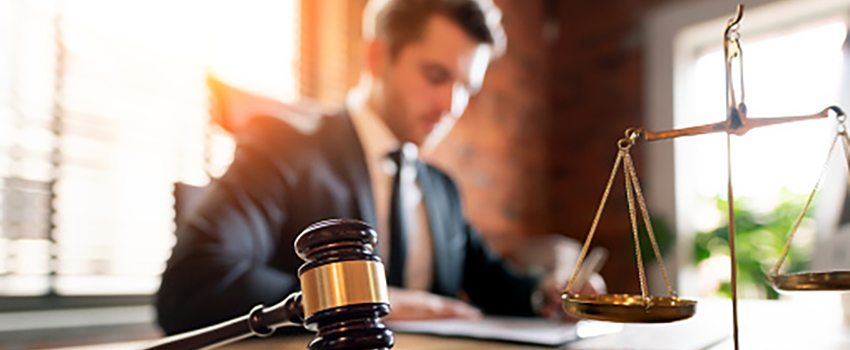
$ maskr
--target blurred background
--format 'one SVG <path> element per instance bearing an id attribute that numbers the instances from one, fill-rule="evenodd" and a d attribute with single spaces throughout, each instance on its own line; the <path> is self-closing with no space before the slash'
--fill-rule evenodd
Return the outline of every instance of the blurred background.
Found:
<path id="1" fill-rule="evenodd" d="M 338 109 L 360 75 L 360 19 L 367 0 L 280 0 L 216 1 L 0 0 L 0 340 L 1 349 L 27 349 L 79 343 L 156 337 L 149 305 L 175 238 L 175 182 L 200 186 L 227 170 L 234 147 L 227 120 L 218 119 L 216 87 L 226 86 L 293 106 L 293 110 Z M 640 125 L 657 131 L 725 120 L 725 79 L 721 33 L 737 2 L 724 0 L 605 0 L 601 1 L 498 0 L 509 42 L 506 55 L 492 64 L 482 89 L 447 139 L 426 157 L 451 174 L 461 187 L 468 216 L 498 253 L 523 264 L 521 246 L 554 233 L 584 241 L 600 200 L 624 129 Z M 850 0 L 749 0 L 741 30 L 749 117 L 789 116 L 815 113 L 832 103 L 848 106 L 844 46 L 850 12 Z M 715 135 L 638 144 L 634 154 L 667 265 L 680 296 L 706 297 L 728 294 L 729 260 L 725 243 L 725 137 Z M 822 120 L 758 130 L 733 141 L 733 162 L 740 223 L 743 296 L 755 298 L 781 297 L 764 284 L 764 274 L 779 257 L 787 232 L 819 175 L 836 128 L 836 120 Z M 846 218 L 846 170 L 838 147 L 817 198 L 795 240 L 789 267 L 796 269 L 847 267 L 848 234 L 839 229 Z M 611 251 L 602 273 L 612 292 L 638 292 L 638 278 L 622 181 L 619 177 L 593 243 Z M 661 282 L 657 273 L 649 274 L 654 288 Z M 97 326 L 111 331 L 82 331 Z"/>

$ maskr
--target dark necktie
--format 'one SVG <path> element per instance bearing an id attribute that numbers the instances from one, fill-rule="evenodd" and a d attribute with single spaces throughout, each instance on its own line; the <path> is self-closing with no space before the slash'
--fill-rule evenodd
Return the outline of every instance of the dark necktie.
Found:
<path id="1" fill-rule="evenodd" d="M 390 256 L 388 270 L 389 271 L 388 282 L 390 286 L 404 287 L 404 279 L 405 261 L 407 244 L 407 221 L 405 217 L 402 196 L 401 180 L 403 161 L 403 152 L 400 150 L 390 153 L 389 157 L 395 162 L 397 171 L 394 178 L 390 206 Z"/>

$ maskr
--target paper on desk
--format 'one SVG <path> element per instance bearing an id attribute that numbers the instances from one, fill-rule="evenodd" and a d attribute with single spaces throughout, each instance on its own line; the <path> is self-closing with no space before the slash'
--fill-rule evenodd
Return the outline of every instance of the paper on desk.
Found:
<path id="1" fill-rule="evenodd" d="M 479 320 L 464 320 L 460 319 L 415 321 L 392 321 L 386 322 L 389 328 L 397 332 L 404 332 L 480 339 L 551 346 L 559 346 L 585 337 L 618 332 L 623 325 L 608 323 L 584 321 L 577 324 L 566 323 L 544 319 L 489 316 Z"/>

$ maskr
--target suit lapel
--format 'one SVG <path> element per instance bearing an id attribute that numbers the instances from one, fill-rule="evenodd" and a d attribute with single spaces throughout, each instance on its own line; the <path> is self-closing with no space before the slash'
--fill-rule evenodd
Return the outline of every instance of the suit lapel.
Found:
<path id="1" fill-rule="evenodd" d="M 424 162 L 418 160 L 417 165 L 418 180 L 421 186 L 429 220 L 431 234 L 433 247 L 433 263 L 434 263 L 432 291 L 438 294 L 445 294 L 451 292 L 446 290 L 451 275 L 452 257 L 448 246 L 447 237 L 447 214 L 446 210 L 449 206 L 447 195 L 444 190 L 440 190 L 438 181 Z"/>
<path id="2" fill-rule="evenodd" d="M 366 163 L 365 155 L 362 144 L 346 111 L 342 111 L 339 115 L 330 118 L 337 125 L 335 134 L 338 139 L 331 141 L 337 147 L 334 153 L 339 155 L 338 161 L 341 165 L 341 172 L 343 177 L 346 178 L 356 198 L 356 203 L 360 214 L 360 218 L 374 228 L 377 228 L 377 223 L 371 182 Z"/>

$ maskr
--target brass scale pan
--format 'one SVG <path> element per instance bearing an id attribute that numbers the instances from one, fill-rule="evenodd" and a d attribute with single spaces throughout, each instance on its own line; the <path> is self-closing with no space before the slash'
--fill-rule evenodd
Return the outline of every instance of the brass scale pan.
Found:
<path id="1" fill-rule="evenodd" d="M 828 271 L 826 272 L 818 272 L 796 273 L 772 276 L 771 279 L 775 288 L 779 290 L 788 291 L 839 291 L 850 290 L 850 271 Z"/>
<path id="2" fill-rule="evenodd" d="M 563 307 L 566 312 L 580 318 L 623 323 L 662 323 L 676 321 L 692 317 L 696 311 L 696 301 L 679 298 L 675 296 L 669 283 L 651 226 L 647 209 L 630 156 L 629 151 L 639 134 L 630 129 L 626 131 L 626 137 L 618 142 L 620 149 L 602 199 L 572 276 L 562 297 Z M 642 293 L 638 295 L 625 294 L 583 295 L 570 293 L 578 275 L 606 202 L 615 176 L 621 161 L 624 169 L 630 216 L 635 243 L 638 268 Z M 669 296 L 650 296 L 647 289 L 643 264 L 637 236 L 637 211 L 633 200 L 636 199 L 657 259 Z"/>
<path id="3" fill-rule="evenodd" d="M 647 296 L 648 303 L 639 295 L 620 294 L 594 295 L 585 296 L 564 294 L 562 297 L 564 310 L 577 317 L 602 321 L 625 323 L 661 323 L 672 322 L 689 318 L 695 314 L 697 301 L 671 297 Z"/>

